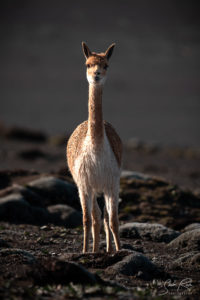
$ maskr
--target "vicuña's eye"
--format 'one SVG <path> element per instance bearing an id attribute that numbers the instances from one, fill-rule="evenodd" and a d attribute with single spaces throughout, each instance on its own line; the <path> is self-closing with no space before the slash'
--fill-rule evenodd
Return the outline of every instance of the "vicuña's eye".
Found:
<path id="1" fill-rule="evenodd" d="M 92 65 L 91 64 L 87 64 L 87 68 L 90 68 Z"/>
<path id="2" fill-rule="evenodd" d="M 106 71 L 108 67 L 108 65 L 105 65 L 104 68 Z"/>

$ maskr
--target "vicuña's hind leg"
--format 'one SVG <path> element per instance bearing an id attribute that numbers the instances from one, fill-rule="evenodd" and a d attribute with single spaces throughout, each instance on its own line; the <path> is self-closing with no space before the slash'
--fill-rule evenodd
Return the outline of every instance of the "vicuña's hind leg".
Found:
<path id="1" fill-rule="evenodd" d="M 107 252 L 111 252 L 113 251 L 112 240 L 112 235 L 109 225 L 109 216 L 108 212 L 109 206 L 109 198 L 105 196 L 105 200 L 104 213 L 104 225 L 106 236 L 106 248 Z M 107 207 L 108 205 L 108 209 Z"/>
<path id="2" fill-rule="evenodd" d="M 101 223 L 101 211 L 97 202 L 95 195 L 93 195 L 92 200 L 92 226 L 93 244 L 93 252 L 98 252 L 99 248 L 100 237 Z"/>
<path id="3" fill-rule="evenodd" d="M 83 247 L 83 253 L 89 252 L 88 251 L 90 234 L 91 230 L 91 226 L 92 222 L 91 217 L 92 201 L 91 196 L 89 196 L 85 194 L 81 191 L 79 191 L 80 200 L 82 208 L 83 218 L 83 228 L 84 232 Z"/>
<path id="4" fill-rule="evenodd" d="M 109 226 L 113 236 L 116 249 L 118 251 L 120 250 L 120 246 L 119 231 L 118 211 L 118 193 L 112 193 L 110 196 L 106 197 L 106 206 L 108 211 L 109 219 Z"/>

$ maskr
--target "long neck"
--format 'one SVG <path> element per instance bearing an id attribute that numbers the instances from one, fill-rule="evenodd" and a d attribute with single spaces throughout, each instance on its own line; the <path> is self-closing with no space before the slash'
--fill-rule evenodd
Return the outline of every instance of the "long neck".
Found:
<path id="1" fill-rule="evenodd" d="M 89 92 L 88 111 L 88 115 L 89 113 L 88 120 L 88 132 L 92 140 L 93 144 L 94 144 L 98 145 L 103 139 L 103 122 L 102 103 L 102 86 L 100 85 L 95 85 L 89 84 Z"/>

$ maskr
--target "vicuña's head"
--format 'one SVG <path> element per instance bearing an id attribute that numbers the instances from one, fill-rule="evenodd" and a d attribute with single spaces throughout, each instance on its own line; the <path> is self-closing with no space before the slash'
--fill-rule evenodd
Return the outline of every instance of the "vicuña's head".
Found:
<path id="1" fill-rule="evenodd" d="M 87 73 L 87 79 L 89 83 L 89 84 L 98 85 L 103 85 L 106 79 L 106 75 L 108 67 L 108 62 L 113 52 L 113 50 L 115 46 L 115 43 L 108 47 L 108 49 L 104 52 L 106 53 L 99 53 L 91 52 L 87 45 L 83 42 L 82 43 L 83 52 L 84 54 L 86 59 Z"/>

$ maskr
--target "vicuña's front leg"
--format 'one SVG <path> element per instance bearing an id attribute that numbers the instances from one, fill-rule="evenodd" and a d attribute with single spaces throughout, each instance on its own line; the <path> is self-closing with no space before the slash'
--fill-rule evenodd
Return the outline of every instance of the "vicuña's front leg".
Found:
<path id="1" fill-rule="evenodd" d="M 89 239 L 90 237 L 92 220 L 91 219 L 91 212 L 92 204 L 91 197 L 79 191 L 80 199 L 82 208 L 83 218 L 83 229 L 84 233 L 83 246 L 83 253 L 84 253 L 88 252 L 89 243 Z"/>
<path id="2" fill-rule="evenodd" d="M 118 212 L 118 194 L 114 194 L 116 195 L 112 195 L 107 198 L 107 203 L 109 218 L 109 226 L 111 231 L 113 235 L 115 246 L 117 251 L 121 250 L 120 249 L 119 229 Z"/>
<path id="3" fill-rule="evenodd" d="M 101 223 L 101 211 L 98 204 L 95 196 L 93 196 L 92 201 L 92 226 L 93 244 L 93 252 L 98 252 L 99 248 L 100 237 Z"/>

